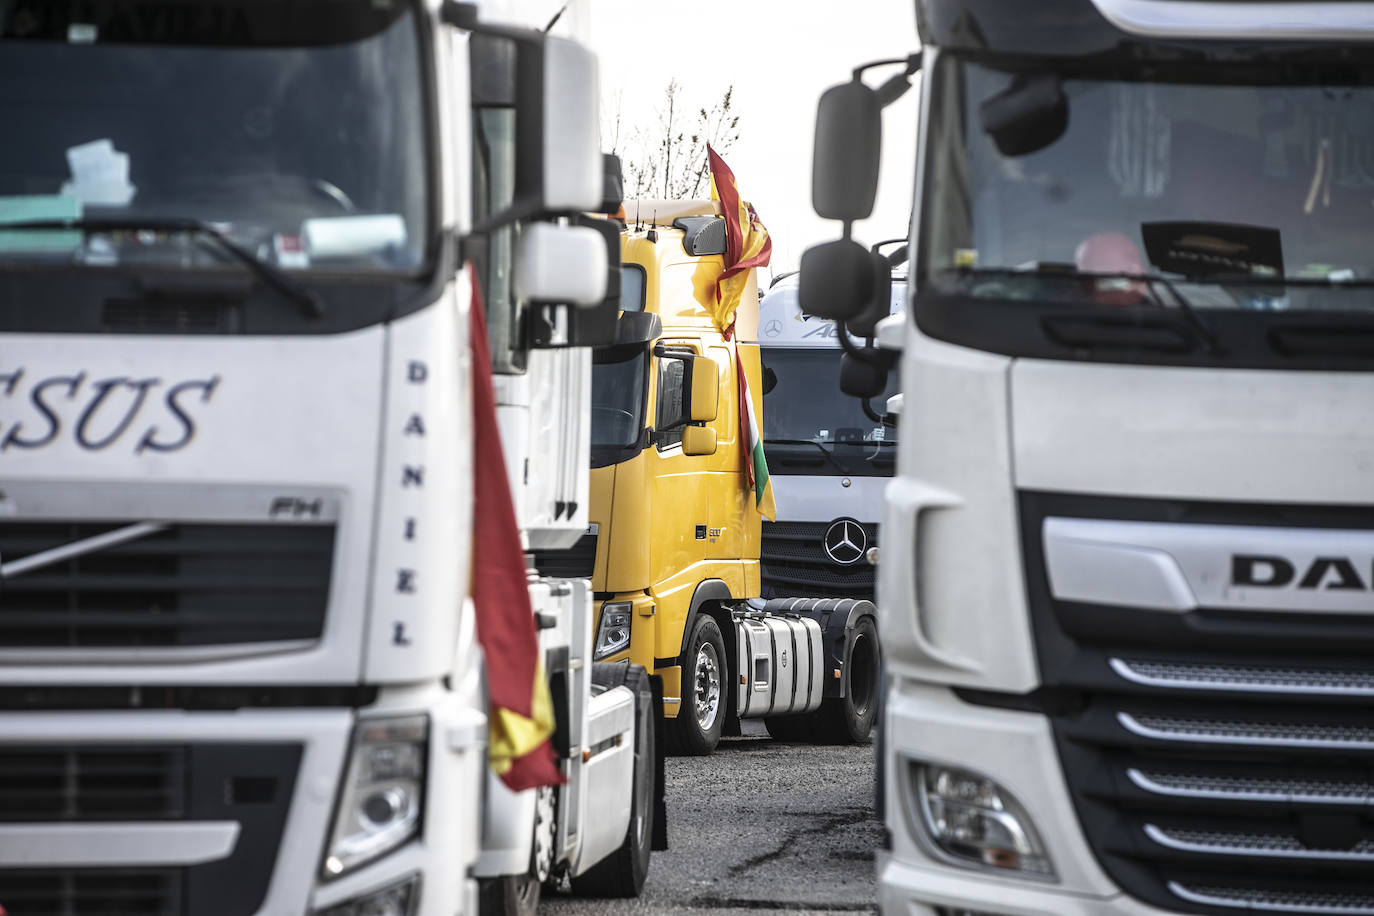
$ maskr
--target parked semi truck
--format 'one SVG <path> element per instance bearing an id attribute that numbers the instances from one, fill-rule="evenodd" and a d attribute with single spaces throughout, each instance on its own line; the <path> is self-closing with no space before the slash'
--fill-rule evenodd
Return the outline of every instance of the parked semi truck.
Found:
<path id="1" fill-rule="evenodd" d="M 0 691 L 0 909 L 21 914 L 457 914 L 530 911 L 543 881 L 569 874 L 576 890 L 617 895 L 639 891 L 653 837 L 656 703 L 643 670 L 592 665 L 590 585 L 526 569 L 535 545 L 575 540 L 585 527 L 587 479 L 563 463 L 588 454 L 590 356 L 583 344 L 615 329 L 615 301 L 603 301 L 614 238 L 574 215 L 603 201 L 595 58 L 575 42 L 484 22 L 471 4 L 366 1 L 15 3 L 0 9 L 0 105 L 18 130 L 0 152 Z M 510 701 L 509 672 L 525 672 L 523 704 Z"/>
<path id="2" fill-rule="evenodd" d="M 759 335 L 763 377 L 763 433 L 779 518 L 763 525 L 761 547 L 762 596 L 768 598 L 788 596 L 839 597 L 874 600 L 876 579 L 875 555 L 885 487 L 895 467 L 898 432 L 896 416 L 888 413 L 888 401 L 900 393 L 896 372 L 887 374 L 882 390 L 864 401 L 844 394 L 839 387 L 844 352 L 835 322 L 803 315 L 798 301 L 799 275 L 794 273 L 777 278 L 759 301 Z M 901 312 L 906 290 L 905 273 L 892 275 L 890 312 Z"/>
<path id="3" fill-rule="evenodd" d="M 1372 913 L 1370 799 L 1370 651 L 1374 643 L 1374 486 L 1369 404 L 1374 403 L 1374 179 L 1368 138 L 1374 130 L 1374 5 L 1367 3 L 1198 3 L 1173 0 L 1048 0 L 1039 3 L 919 1 L 921 54 L 866 70 L 822 97 L 813 193 L 818 213 L 851 225 L 874 201 L 881 109 L 918 67 L 923 69 L 909 318 L 900 332 L 905 411 L 896 478 L 889 490 L 878 596 L 886 662 L 886 821 L 892 842 L 878 860 L 881 905 L 887 913 Z M 846 230 L 844 239 L 807 252 L 801 265 L 803 307 L 839 319 L 862 307 L 872 264 Z"/>
<path id="4" fill-rule="evenodd" d="M 757 337 L 757 288 L 752 269 L 740 275 L 739 309 L 721 323 L 711 314 L 716 281 L 739 256 L 727 250 L 727 222 L 713 201 L 642 201 L 624 205 L 632 220 L 623 235 L 622 321 L 636 315 L 655 339 L 599 349 L 594 355 L 590 529 L 574 550 L 543 557 L 546 563 L 567 564 L 566 573 L 590 574 L 597 599 L 596 660 L 629 659 L 662 677 L 669 748 L 681 753 L 708 754 L 741 718 L 764 717 L 771 733 L 836 741 L 867 741 L 875 710 L 879 658 L 872 602 L 845 598 L 762 598 L 759 557 L 761 521 L 758 492 L 748 481 L 741 411 L 759 412 L 761 384 Z M 744 402 L 740 373 L 746 378 L 751 402 Z"/>

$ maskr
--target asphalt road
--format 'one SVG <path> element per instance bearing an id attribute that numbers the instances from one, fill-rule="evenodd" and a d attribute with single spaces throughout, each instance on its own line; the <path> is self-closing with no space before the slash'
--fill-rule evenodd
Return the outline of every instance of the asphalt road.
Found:
<path id="1" fill-rule="evenodd" d="M 669 757 L 666 768 L 670 850 L 654 853 L 644 891 L 636 901 L 578 900 L 565 894 L 545 895 L 540 912 L 551 914 L 717 914 L 877 912 L 873 856 L 881 841 L 882 826 L 873 813 L 873 747 L 820 747 L 774 743 L 759 725 L 745 721 L 746 737 L 724 740 L 714 755 L 704 758 Z"/>

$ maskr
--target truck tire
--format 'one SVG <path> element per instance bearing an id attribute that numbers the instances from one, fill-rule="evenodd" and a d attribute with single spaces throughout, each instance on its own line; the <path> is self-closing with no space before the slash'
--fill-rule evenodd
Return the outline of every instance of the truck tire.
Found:
<path id="1" fill-rule="evenodd" d="M 847 646 L 844 670 L 848 679 L 844 696 L 825 700 L 814 715 L 814 738 L 818 743 L 835 744 L 869 744 L 877 712 L 880 694 L 881 652 L 877 637 L 876 625 L 871 617 L 863 617 L 855 628 Z"/>
<path id="2" fill-rule="evenodd" d="M 628 898 L 639 896 L 647 875 L 654 832 L 656 762 L 655 755 L 655 731 L 660 711 L 656 707 L 649 675 L 642 666 L 617 664 L 593 666 L 593 683 L 608 687 L 624 685 L 634 691 L 636 698 L 636 721 L 633 780 L 630 819 L 624 842 L 614 852 L 582 874 L 570 878 L 571 891 L 577 896 Z"/>
<path id="3" fill-rule="evenodd" d="M 719 743 L 725 719 L 730 667 L 725 651 L 724 640 L 716 620 L 702 613 L 698 618 L 689 640 L 683 672 L 681 701 L 677 718 L 667 721 L 668 751 L 677 755 L 703 756 L 711 754 Z"/>

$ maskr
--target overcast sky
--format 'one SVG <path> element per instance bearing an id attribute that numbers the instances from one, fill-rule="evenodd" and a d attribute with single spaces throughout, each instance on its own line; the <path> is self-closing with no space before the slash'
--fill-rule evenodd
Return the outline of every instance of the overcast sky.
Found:
<path id="1" fill-rule="evenodd" d="M 810 175 L 816 102 L 825 87 L 848 79 L 854 65 L 878 59 L 904 56 L 917 48 L 913 0 L 853 0 L 845 4 L 815 0 L 575 0 L 555 30 L 587 41 L 599 55 L 604 108 L 609 116 L 620 110 L 622 153 L 636 124 L 653 127 L 669 80 L 676 79 L 691 110 L 713 105 L 733 84 L 732 104 L 740 117 L 740 138 L 725 158 L 735 174 L 742 196 L 753 202 L 774 241 L 773 272 L 795 269 L 804 247 L 838 237 L 838 225 L 818 219 L 810 207 Z M 865 243 L 906 235 L 911 202 L 916 99 L 915 89 L 884 111 L 884 157 L 875 217 L 856 226 L 855 237 Z M 520 0 L 510 6 L 541 26 L 562 4 L 562 0 Z M 893 72 L 888 68 L 870 73 L 866 82 L 875 86 Z"/>

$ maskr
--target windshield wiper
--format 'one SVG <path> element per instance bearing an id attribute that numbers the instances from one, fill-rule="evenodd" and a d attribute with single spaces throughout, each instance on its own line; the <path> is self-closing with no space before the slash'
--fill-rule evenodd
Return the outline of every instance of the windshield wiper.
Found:
<path id="1" fill-rule="evenodd" d="M 1028 269 L 1006 268 L 957 268 L 953 271 L 961 276 L 990 276 L 1027 277 L 1039 279 L 1120 279 L 1137 281 L 1146 285 L 1155 304 L 1161 307 L 1166 306 L 1154 288 L 1155 283 L 1167 289 L 1190 328 L 1205 342 L 1210 352 L 1215 355 L 1223 352 L 1220 341 L 1212 330 L 1199 316 L 1196 308 L 1177 288 L 1173 281 L 1159 274 L 1122 272 L 1089 272 L 1066 268 L 1036 268 Z"/>
<path id="2" fill-rule="evenodd" d="M 144 218 L 96 219 L 52 219 L 0 222 L 0 232 L 16 231 L 75 230 L 87 233 L 129 231 L 180 232 L 198 235 L 209 238 L 284 296 L 301 305 L 308 317 L 319 319 L 325 315 L 325 308 L 321 299 L 312 291 L 288 276 L 275 266 L 259 258 L 212 225 L 201 220 L 182 218 L 148 217 Z"/>
<path id="3" fill-rule="evenodd" d="M 844 466 L 822 442 L 811 439 L 795 439 L 775 438 L 764 436 L 765 449 L 768 445 L 810 445 L 816 447 L 829 462 L 843 474 L 850 474 L 850 469 Z"/>

